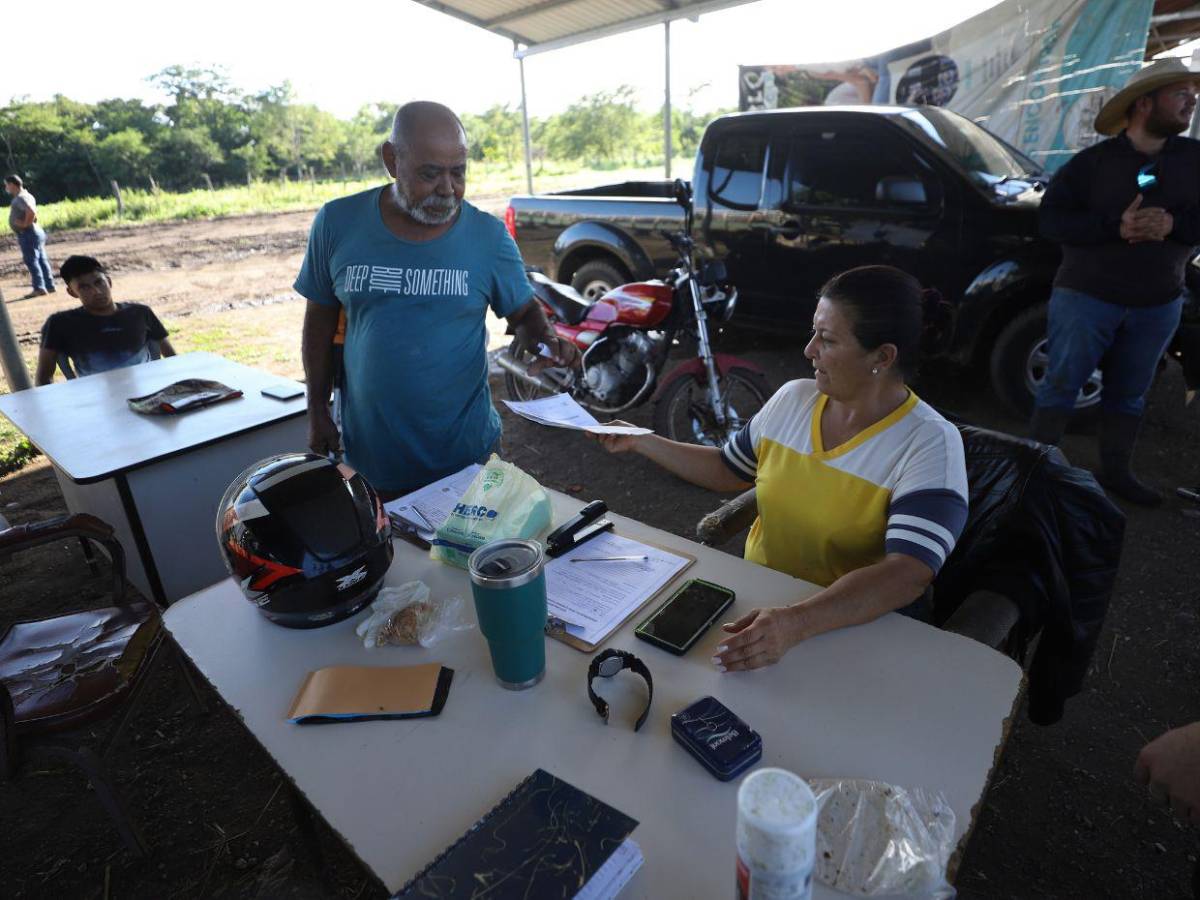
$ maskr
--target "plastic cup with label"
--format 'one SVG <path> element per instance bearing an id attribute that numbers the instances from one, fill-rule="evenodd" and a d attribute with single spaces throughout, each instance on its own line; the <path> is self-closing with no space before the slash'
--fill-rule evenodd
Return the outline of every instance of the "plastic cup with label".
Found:
<path id="1" fill-rule="evenodd" d="M 812 892 L 812 879 L 815 857 L 817 802 L 807 783 L 797 775 L 779 768 L 761 768 L 748 775 L 739 786 L 736 836 L 737 856 L 737 897 L 741 900 L 810 900 Z"/>

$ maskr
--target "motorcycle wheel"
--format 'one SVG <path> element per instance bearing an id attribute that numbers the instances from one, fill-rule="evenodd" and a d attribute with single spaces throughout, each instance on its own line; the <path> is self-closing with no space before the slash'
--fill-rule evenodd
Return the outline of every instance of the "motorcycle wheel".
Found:
<path id="1" fill-rule="evenodd" d="M 718 424 L 709 401 L 707 386 L 704 380 L 690 377 L 679 378 L 668 386 L 656 402 L 654 413 L 655 432 L 672 440 L 708 446 L 721 446 L 764 406 L 772 392 L 766 380 L 761 374 L 742 367 L 734 367 L 718 377 L 718 386 L 726 414 L 726 424 L 722 426 Z"/>
<path id="2" fill-rule="evenodd" d="M 549 396 L 553 393 L 529 383 L 505 370 L 504 375 L 505 385 L 509 398 L 515 401 L 527 401 Z"/>

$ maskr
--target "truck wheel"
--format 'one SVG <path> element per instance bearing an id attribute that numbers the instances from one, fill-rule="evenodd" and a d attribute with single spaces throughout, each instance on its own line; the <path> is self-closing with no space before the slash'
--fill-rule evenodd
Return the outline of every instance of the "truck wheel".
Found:
<path id="1" fill-rule="evenodd" d="M 1022 312 L 1002 330 L 993 347 L 990 364 L 991 383 L 996 396 L 1017 416 L 1028 418 L 1032 413 L 1036 391 L 1044 379 L 1048 362 L 1046 333 L 1047 327 L 1047 304 L 1040 303 Z M 1102 373 L 1098 368 L 1088 378 L 1076 398 L 1074 421 L 1089 420 L 1098 413 L 1102 386 Z"/>
<path id="2" fill-rule="evenodd" d="M 589 300 L 596 300 L 604 294 L 629 280 L 614 264 L 603 260 L 593 260 L 582 265 L 572 277 L 571 286 L 580 294 Z"/>
<path id="3" fill-rule="evenodd" d="M 719 447 L 765 405 L 772 392 L 766 380 L 761 374 L 742 367 L 733 367 L 718 378 L 718 388 L 725 408 L 726 422 L 723 427 L 717 422 L 709 401 L 706 380 L 682 376 L 669 385 L 654 404 L 654 428 L 657 433 L 674 441 Z"/>

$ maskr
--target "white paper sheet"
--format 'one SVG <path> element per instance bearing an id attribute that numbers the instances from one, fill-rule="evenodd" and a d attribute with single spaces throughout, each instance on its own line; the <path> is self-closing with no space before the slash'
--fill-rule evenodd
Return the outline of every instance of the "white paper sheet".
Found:
<path id="1" fill-rule="evenodd" d="M 444 523 L 481 468 L 480 464 L 474 463 L 457 472 L 406 495 L 384 504 L 385 512 L 396 515 L 416 528 L 419 536 L 428 542 L 432 540 L 438 527 Z"/>
<path id="2" fill-rule="evenodd" d="M 653 433 L 650 429 L 624 425 L 602 425 L 585 409 L 581 406 L 568 394 L 561 393 L 527 401 L 502 400 L 513 412 L 539 424 L 584 431 L 595 434 L 613 434 L 636 435 Z"/>
<path id="3" fill-rule="evenodd" d="M 567 632 L 590 644 L 601 643 L 633 612 L 691 563 L 688 558 L 607 531 L 545 564 L 548 614 L 565 622 Z M 645 560 L 584 561 L 598 557 L 627 556 L 646 556 Z"/>

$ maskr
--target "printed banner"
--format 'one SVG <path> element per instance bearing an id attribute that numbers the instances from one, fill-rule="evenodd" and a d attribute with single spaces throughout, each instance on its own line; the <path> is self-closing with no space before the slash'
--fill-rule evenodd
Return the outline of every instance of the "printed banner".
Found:
<path id="1" fill-rule="evenodd" d="M 881 104 L 943 106 L 970 118 L 1027 154 L 1048 170 L 1054 170 L 1076 152 L 1100 139 L 1091 126 L 1097 111 L 1141 65 L 1154 0 L 1008 0 L 933 37 L 868 58 L 833 63 L 739 67 L 740 106 L 742 110 L 812 105 Z"/>

